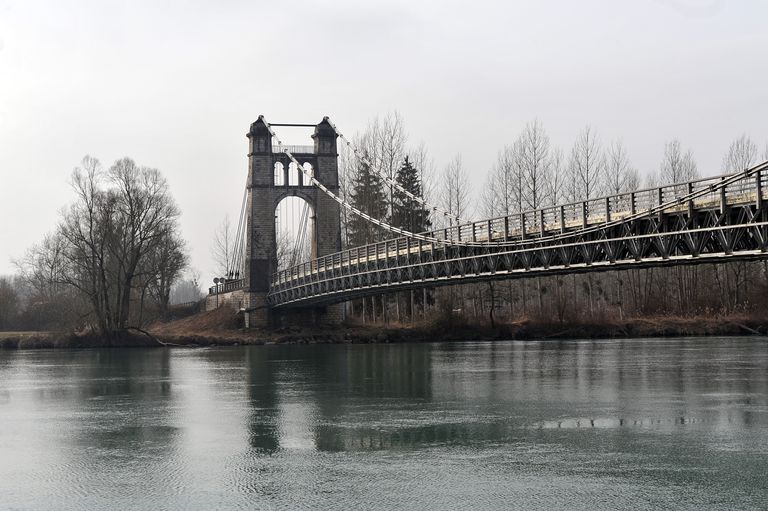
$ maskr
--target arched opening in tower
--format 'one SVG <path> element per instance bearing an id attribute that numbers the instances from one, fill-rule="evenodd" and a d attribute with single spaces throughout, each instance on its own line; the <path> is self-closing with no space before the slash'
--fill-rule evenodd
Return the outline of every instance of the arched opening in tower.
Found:
<path id="1" fill-rule="evenodd" d="M 275 211 L 275 224 L 278 272 L 279 271 L 310 260 L 315 257 L 316 252 L 315 233 L 315 215 L 313 207 L 303 198 L 299 196 L 289 196 L 282 199 L 278 204 Z"/>
<path id="2" fill-rule="evenodd" d="M 274 167 L 274 186 L 285 186 L 285 172 L 283 164 L 280 162 L 275 162 Z"/>

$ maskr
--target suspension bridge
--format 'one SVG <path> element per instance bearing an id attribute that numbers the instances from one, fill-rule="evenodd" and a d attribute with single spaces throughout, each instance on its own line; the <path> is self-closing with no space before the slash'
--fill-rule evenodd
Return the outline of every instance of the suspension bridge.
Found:
<path id="1" fill-rule="evenodd" d="M 268 324 L 277 315 L 286 318 L 311 311 L 314 320 L 332 322 L 342 319 L 340 303 L 361 297 L 403 290 L 531 276 L 756 259 L 768 257 L 768 162 L 734 173 L 516 213 L 512 215 L 468 222 L 402 189 L 390 176 L 381 174 L 385 182 L 436 214 L 445 217 L 448 227 L 420 233 L 409 232 L 358 210 L 339 194 L 337 141 L 341 139 L 362 163 L 377 169 L 327 117 L 318 124 L 269 124 L 261 115 L 247 134 L 249 141 L 249 167 L 232 268 L 236 268 L 225 282 L 209 289 L 208 308 L 227 301 L 245 312 L 247 326 Z M 307 201 L 301 215 L 302 232 L 307 230 L 307 218 L 313 213 L 310 260 L 297 261 L 299 239 L 288 264 L 278 268 L 275 210 L 281 200 L 292 195 Z M 376 243 L 341 250 L 341 209 L 392 233 L 392 238 Z M 314 146 L 285 146 L 277 135 L 276 127 L 313 127 Z"/>

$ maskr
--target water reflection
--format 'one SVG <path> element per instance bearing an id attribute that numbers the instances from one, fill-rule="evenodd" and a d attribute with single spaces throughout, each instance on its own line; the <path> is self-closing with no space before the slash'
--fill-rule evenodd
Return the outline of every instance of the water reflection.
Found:
<path id="1" fill-rule="evenodd" d="M 763 346 L 747 343 L 740 347 L 750 362 L 734 364 L 732 347 L 691 340 L 665 341 L 506 343 L 427 345 L 360 346 L 303 348 L 285 347 L 248 351 L 251 447 L 270 454 L 282 449 L 314 449 L 334 452 L 484 442 L 506 442 L 531 429 L 619 428 L 633 426 L 694 426 L 725 430 L 730 426 L 766 425 L 766 357 Z"/>
<path id="2" fill-rule="evenodd" d="M 278 394 L 277 382 L 275 381 L 274 366 L 270 359 L 271 352 L 267 350 L 251 350 L 247 350 L 248 376 L 247 384 L 248 394 L 249 412 L 247 419 L 250 446 L 260 452 L 273 453 L 278 450 L 280 444 L 278 434 L 277 416 Z"/>
<path id="3" fill-rule="evenodd" d="M 403 506 L 430 493 L 434 509 L 454 491 L 478 497 L 524 495 L 508 486 L 510 481 L 545 476 L 542 492 L 555 480 L 563 484 L 561 495 L 580 497 L 572 492 L 624 487 L 630 494 L 647 484 L 657 492 L 670 485 L 693 488 L 692 506 L 716 495 L 731 507 L 744 507 L 768 493 L 763 475 L 768 465 L 768 344 L 754 339 L 688 339 L 680 340 L 472 343 L 362 346 L 278 346 L 232 349 L 168 350 L 105 350 L 57 352 L 0 352 L 0 418 L 0 493 L 10 506 L 66 509 L 35 500 L 30 485 L 41 495 L 60 495 L 72 500 L 72 507 L 130 507 L 134 500 L 164 508 L 215 507 L 251 507 L 253 497 L 268 506 L 292 508 L 297 499 L 312 508 L 358 496 L 354 481 L 368 489 L 373 480 L 384 477 L 382 508 Z M 433 481 L 422 475 L 443 466 Z M 611 503 L 626 505 L 620 492 Z"/>

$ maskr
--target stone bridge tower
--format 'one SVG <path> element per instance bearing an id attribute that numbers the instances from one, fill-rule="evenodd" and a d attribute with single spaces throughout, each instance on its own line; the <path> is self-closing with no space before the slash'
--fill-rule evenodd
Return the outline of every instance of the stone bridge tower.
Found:
<path id="1" fill-rule="evenodd" d="M 246 326 L 264 326 L 270 324 L 278 324 L 287 320 L 334 323 L 342 320 L 342 305 L 336 305 L 307 309 L 270 310 L 266 303 L 272 274 L 277 271 L 277 239 L 275 221 L 277 204 L 285 197 L 296 196 L 306 200 L 314 213 L 313 231 L 311 235 L 312 257 L 321 257 L 341 250 L 341 228 L 339 204 L 313 185 L 309 181 L 284 153 L 273 152 L 271 135 L 261 115 L 258 120 L 253 122 L 247 135 L 249 141 L 247 193 L 247 219 L 244 294 L 244 306 L 246 310 Z M 315 178 L 336 195 L 339 189 L 338 170 L 337 136 L 327 117 L 314 127 L 314 147 L 311 153 L 308 148 L 291 152 L 301 165 L 311 164 Z M 282 170 L 284 176 L 276 178 L 276 169 Z M 288 175 L 295 171 L 299 176 Z"/>

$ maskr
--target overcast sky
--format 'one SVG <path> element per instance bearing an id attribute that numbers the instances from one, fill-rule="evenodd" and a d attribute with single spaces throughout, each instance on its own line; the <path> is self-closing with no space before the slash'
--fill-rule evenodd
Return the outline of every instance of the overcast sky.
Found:
<path id="1" fill-rule="evenodd" d="M 107 166 L 123 155 L 162 170 L 183 213 L 181 224 L 191 250 L 193 264 L 207 279 L 213 272 L 209 243 L 212 233 L 225 214 L 237 219 L 246 174 L 247 128 L 262 113 L 272 122 L 317 122 L 327 114 L 349 135 L 364 127 L 368 119 L 396 108 L 403 115 L 411 142 L 425 142 L 439 168 L 460 152 L 478 190 L 500 147 L 512 140 L 527 121 L 539 118 L 555 143 L 568 152 L 577 132 L 590 123 L 604 142 L 622 138 L 634 165 L 644 173 L 658 168 L 665 141 L 675 137 L 692 150 L 703 174 L 719 173 L 723 155 L 732 139 L 747 132 L 764 152 L 768 137 L 768 2 L 699 0 L 595 1 L 344 1 L 140 2 L 0 1 L 0 274 L 13 272 L 11 261 L 55 226 L 59 209 L 71 199 L 68 176 L 86 153 L 99 158 Z M 286 133 L 288 143 L 310 143 L 307 132 Z"/>

